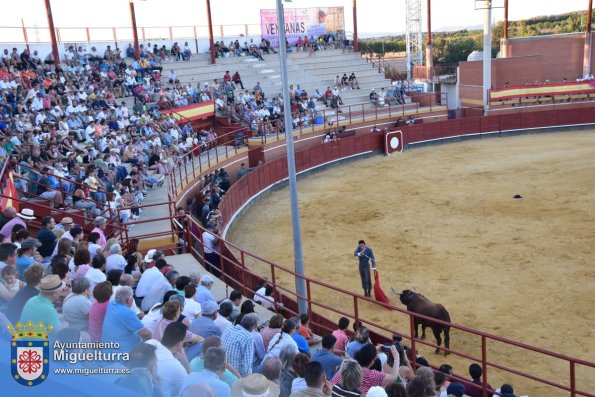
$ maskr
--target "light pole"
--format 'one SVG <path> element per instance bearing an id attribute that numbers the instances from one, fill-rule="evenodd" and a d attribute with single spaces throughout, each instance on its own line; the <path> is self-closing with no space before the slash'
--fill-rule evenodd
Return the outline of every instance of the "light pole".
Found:
<path id="1" fill-rule="evenodd" d="M 44 0 L 45 2 L 46 11 L 48 22 L 48 28 L 50 36 L 52 51 L 52 55 L 54 59 L 54 64 L 56 68 L 60 65 L 60 56 L 57 43 L 56 35 L 53 18 L 51 7 L 50 0 Z"/>
<path id="2" fill-rule="evenodd" d="M 300 314 L 307 313 L 308 307 L 306 300 L 306 284 L 303 278 L 304 274 L 304 265 L 302 248 L 301 233 L 296 175 L 295 160 L 293 142 L 293 129 L 291 115 L 291 111 L 287 65 L 287 55 L 284 15 L 282 0 L 277 0 L 277 18 L 279 42 L 279 51 L 281 75 L 284 115 L 284 121 L 286 141 L 289 185 L 293 240 L 294 244 L 294 266 L 296 275 L 295 280 L 298 308 Z"/>
<path id="3" fill-rule="evenodd" d="M 129 6 L 131 19 L 131 23 L 133 32 L 133 36 L 135 55 L 135 59 L 138 60 L 140 59 L 140 51 L 139 40 L 138 36 L 136 20 L 134 2 L 136 0 L 129 0 Z"/>
<path id="4" fill-rule="evenodd" d="M 492 48 L 491 44 L 492 34 L 491 30 L 492 0 L 484 0 L 484 23 L 483 46 L 483 96 L 484 114 L 486 117 L 489 113 L 490 103 L 491 77 L 491 52 Z"/>

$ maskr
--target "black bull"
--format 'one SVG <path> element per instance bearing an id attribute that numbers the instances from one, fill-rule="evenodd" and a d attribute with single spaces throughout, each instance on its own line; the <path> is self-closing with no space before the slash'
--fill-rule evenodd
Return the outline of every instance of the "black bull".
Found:
<path id="1" fill-rule="evenodd" d="M 410 290 L 404 290 L 400 293 L 395 292 L 393 288 L 393 292 L 400 297 L 401 303 L 405 305 L 408 311 L 451 323 L 450 315 L 443 305 L 432 302 L 421 294 Z M 425 339 L 425 333 L 426 327 L 430 327 L 436 339 L 436 343 L 439 347 L 442 342 L 441 332 L 444 332 L 444 339 L 445 347 L 449 350 L 449 345 L 450 339 L 449 335 L 450 327 L 437 323 L 415 317 L 414 321 L 415 331 L 415 337 L 418 338 L 418 327 L 421 323 L 422 329 L 422 334 L 421 339 Z M 436 348 L 436 353 L 440 352 L 440 348 Z M 444 354 L 449 354 L 448 350 Z"/>

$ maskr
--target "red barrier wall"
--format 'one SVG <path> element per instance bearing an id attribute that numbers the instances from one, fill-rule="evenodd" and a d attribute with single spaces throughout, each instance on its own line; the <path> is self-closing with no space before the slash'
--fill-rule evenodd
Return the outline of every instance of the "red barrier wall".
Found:
<path id="1" fill-rule="evenodd" d="M 532 111 L 534 112 L 472 117 L 410 126 L 403 128 L 404 144 L 412 144 L 431 139 L 439 139 L 490 132 L 505 132 L 509 130 L 520 130 L 538 127 L 595 123 L 595 105 L 575 109 Z M 220 204 L 220 208 L 226 224 L 241 206 L 260 192 L 287 177 L 287 162 L 285 158 L 278 158 L 262 165 L 235 183 L 227 192 Z M 298 172 L 342 158 L 371 151 L 383 151 L 383 134 L 374 134 L 370 133 L 345 138 L 333 143 L 321 144 L 298 151 L 295 155 Z M 224 281 L 233 288 L 248 292 L 246 288 L 254 288 L 261 279 L 259 275 L 252 272 L 244 265 L 238 273 L 238 263 L 244 264 L 244 252 L 237 258 L 230 248 L 222 244 L 221 251 L 223 273 L 231 275 L 234 279 L 224 275 Z M 324 335 L 335 327 L 334 321 L 317 314 L 315 310 L 309 310 L 314 332 Z M 277 285 L 275 300 L 284 304 L 286 314 L 297 312 L 297 305 L 294 299 L 284 296 Z M 513 369 L 507 371 L 559 388 L 564 387 Z M 570 394 L 590 396 L 588 393 L 576 390 L 574 370 L 570 370 Z M 374 342 L 385 340 L 384 336 L 371 332 Z M 592 363 L 580 362 L 581 365 L 592 367 Z M 519 346 L 518 342 L 508 341 L 512 345 Z M 571 368 L 574 368 L 574 361 L 571 361 Z M 557 353 L 545 353 L 551 356 Z"/>

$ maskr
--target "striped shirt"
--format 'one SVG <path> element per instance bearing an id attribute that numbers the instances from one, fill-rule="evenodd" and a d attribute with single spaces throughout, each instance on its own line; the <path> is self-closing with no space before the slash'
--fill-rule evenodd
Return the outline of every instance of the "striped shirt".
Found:
<path id="1" fill-rule="evenodd" d="M 357 391 L 349 391 L 345 389 L 342 388 L 339 384 L 335 384 L 332 388 L 332 397 L 359 397 L 361 392 Z"/>
<path id="2" fill-rule="evenodd" d="M 362 382 L 358 390 L 361 394 L 365 395 L 371 387 L 376 386 L 381 386 L 385 376 L 385 373 L 379 371 L 373 370 L 366 368 L 362 368 L 363 371 Z M 342 383 L 340 371 L 338 371 L 330 382 L 334 385 L 339 385 Z"/>

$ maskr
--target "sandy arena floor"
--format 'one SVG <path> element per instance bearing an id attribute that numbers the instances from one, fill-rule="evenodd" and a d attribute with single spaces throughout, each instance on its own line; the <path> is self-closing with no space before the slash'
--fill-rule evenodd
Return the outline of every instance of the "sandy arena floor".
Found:
<path id="1" fill-rule="evenodd" d="M 300 180 L 299 185 L 306 275 L 352 291 L 361 292 L 356 260 L 352 255 L 359 239 L 365 239 L 375 252 L 385 292 L 391 285 L 399 289 L 415 287 L 432 300 L 446 305 L 455 323 L 590 361 L 595 361 L 595 134 L 595 130 L 488 139 L 416 149 L 388 157 L 379 156 L 336 167 Z M 233 243 L 292 268 L 293 256 L 288 191 L 286 187 L 258 202 L 234 227 L 228 236 Z M 491 343 L 488 350 L 491 360 L 558 382 L 568 383 L 568 364 L 542 356 Z M 569 394 L 542 387 L 494 369 L 489 372 L 489 382 L 497 388 L 506 380 L 514 385 L 516 394 L 555 396 Z M 457 331 L 451 331 L 451 348 L 480 355 L 480 338 Z M 396 329 L 407 330 L 407 321 L 394 318 L 384 310 L 365 308 L 362 315 Z M 469 361 L 452 357 L 435 356 L 428 347 L 419 349 L 433 364 L 450 363 L 458 374 L 466 374 Z M 595 372 L 577 366 L 577 384 L 591 393 L 595 388 Z M 351 302 L 337 302 L 334 296 L 317 297 L 341 308 L 353 306 Z M 287 286 L 292 286 L 292 278 L 280 277 Z M 512 200 L 515 194 L 523 195 L 523 200 Z M 393 304 L 400 303 L 392 296 Z"/>

